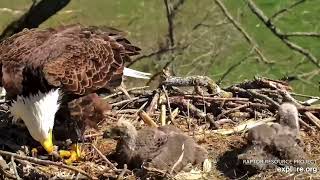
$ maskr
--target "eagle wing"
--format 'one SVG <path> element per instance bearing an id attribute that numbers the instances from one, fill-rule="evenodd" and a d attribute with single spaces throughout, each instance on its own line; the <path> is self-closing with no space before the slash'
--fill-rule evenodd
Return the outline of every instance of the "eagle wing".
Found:
<path id="1" fill-rule="evenodd" d="M 102 88 L 109 88 L 117 86 L 121 83 L 124 66 L 124 62 L 130 59 L 130 56 L 137 54 L 140 49 L 130 44 L 130 42 L 114 31 L 103 31 L 93 27 L 85 28 L 78 25 L 71 25 L 54 29 L 38 30 L 40 29 L 25 30 L 7 39 L 0 44 L 0 56 L 2 68 L 2 84 L 10 95 L 14 96 L 23 92 L 24 88 L 23 83 L 26 83 L 28 77 L 39 78 L 37 82 L 43 82 L 55 87 L 60 87 L 65 92 L 80 95 L 91 93 Z M 29 72 L 30 76 L 26 76 Z"/>

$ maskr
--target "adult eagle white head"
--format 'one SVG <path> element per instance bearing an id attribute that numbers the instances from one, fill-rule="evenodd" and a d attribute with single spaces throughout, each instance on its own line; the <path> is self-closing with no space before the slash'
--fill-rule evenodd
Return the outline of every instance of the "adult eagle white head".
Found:
<path id="1" fill-rule="evenodd" d="M 52 132 L 55 120 L 60 118 L 80 128 L 80 135 L 87 125 L 94 125 L 103 119 L 105 111 L 110 110 L 110 105 L 101 100 L 96 93 L 109 89 L 113 89 L 121 84 L 123 75 L 132 76 L 138 78 L 148 78 L 149 73 L 144 73 L 132 70 L 124 67 L 125 61 L 130 61 L 130 56 L 139 54 L 140 49 L 132 45 L 128 40 L 124 38 L 120 32 L 112 29 L 107 29 L 101 30 L 95 27 L 83 27 L 80 25 L 70 25 L 56 28 L 44 29 L 26 29 L 21 32 L 16 34 L 0 43 L 0 63 L 2 70 L 0 74 L 1 84 L 7 92 L 7 99 L 11 100 L 10 112 L 15 120 L 22 119 L 29 131 L 31 136 L 36 140 L 50 153 L 53 151 Z"/>

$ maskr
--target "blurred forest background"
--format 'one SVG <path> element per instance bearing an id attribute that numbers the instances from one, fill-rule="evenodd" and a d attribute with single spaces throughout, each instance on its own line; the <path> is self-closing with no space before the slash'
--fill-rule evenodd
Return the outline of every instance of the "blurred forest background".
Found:
<path id="1" fill-rule="evenodd" d="M 319 64 L 320 54 L 320 14 L 320 2 L 316 0 L 252 0 L 269 18 L 273 17 L 271 22 L 285 34 L 289 35 L 277 37 L 265 25 L 250 9 L 246 1 L 232 0 L 94 0 L 72 0 L 64 8 L 39 26 L 43 28 L 78 23 L 85 25 L 108 26 L 123 30 L 128 33 L 128 39 L 142 49 L 142 55 L 135 58 L 135 63 L 131 66 L 138 70 L 159 74 L 164 67 L 170 67 L 174 75 L 182 76 L 193 75 L 206 75 L 219 82 L 224 86 L 261 76 L 276 79 L 288 79 L 296 92 L 312 95 L 319 95 L 320 68 Z M 32 0 L 0 0 L 0 32 L 4 30 L 8 25 L 28 11 L 33 2 Z M 312 56 L 311 58 L 288 47 L 285 43 L 287 39 L 308 51 Z M 311 62 L 312 57 L 319 62 Z M 240 25 L 240 31 L 235 26 Z"/>

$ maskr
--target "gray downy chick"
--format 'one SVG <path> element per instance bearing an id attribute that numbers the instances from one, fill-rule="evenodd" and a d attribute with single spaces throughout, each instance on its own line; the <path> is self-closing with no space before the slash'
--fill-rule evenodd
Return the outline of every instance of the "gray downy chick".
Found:
<path id="1" fill-rule="evenodd" d="M 280 125 L 282 125 L 284 127 L 282 132 L 285 134 L 289 134 L 295 137 L 297 137 L 299 132 L 300 127 L 299 124 L 298 110 L 297 110 L 296 106 L 290 103 L 284 103 L 282 104 L 281 104 L 278 110 L 278 118 Z"/>
<path id="2" fill-rule="evenodd" d="M 241 163 L 247 166 L 250 166 L 258 170 L 264 170 L 277 167 L 276 163 L 272 162 L 272 161 L 276 160 L 280 160 L 277 157 L 270 153 L 264 150 L 264 147 L 260 145 L 252 145 L 254 146 L 249 146 L 245 151 L 245 152 L 239 155 L 238 154 L 238 159 L 243 161 Z"/>
<path id="3" fill-rule="evenodd" d="M 262 124 L 253 128 L 248 131 L 248 135 L 247 137 L 248 141 L 252 143 L 253 145 L 257 145 L 266 146 L 270 145 L 273 139 L 276 135 L 278 130 L 273 127 L 270 126 L 266 124 Z"/>
<path id="4" fill-rule="evenodd" d="M 301 146 L 300 147 L 296 141 L 296 138 L 290 135 L 286 134 L 278 134 L 274 139 L 272 143 L 273 148 L 278 152 L 278 156 L 280 159 L 291 160 L 307 160 L 308 158 L 307 154 L 304 151 L 304 150 Z M 295 165 L 303 166 L 306 164 L 297 164 Z"/>
<path id="5" fill-rule="evenodd" d="M 201 164 L 207 157 L 207 151 L 196 143 L 192 138 L 182 133 L 179 129 L 169 125 L 156 128 L 147 127 L 137 131 L 131 123 L 127 121 L 119 121 L 116 127 L 111 129 L 105 133 L 104 138 L 117 138 L 118 140 L 116 151 L 116 157 L 117 161 L 120 165 L 127 164 L 131 168 L 141 168 L 142 165 L 168 171 L 174 173 L 181 171 L 187 164 Z"/>

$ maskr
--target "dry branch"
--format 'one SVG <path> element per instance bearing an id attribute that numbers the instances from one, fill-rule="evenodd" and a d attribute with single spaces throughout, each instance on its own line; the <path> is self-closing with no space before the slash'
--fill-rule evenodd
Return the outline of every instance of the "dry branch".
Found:
<path id="1" fill-rule="evenodd" d="M 303 48 L 289 40 L 288 37 L 283 34 L 279 28 L 275 26 L 271 20 L 266 16 L 262 10 L 258 8 L 256 4 L 251 0 L 246 0 L 250 9 L 266 26 L 269 30 L 285 44 L 291 49 L 303 55 L 311 62 L 319 68 L 320 68 L 320 63 L 318 59 L 310 52 L 306 49 Z"/>
<path id="2" fill-rule="evenodd" d="M 243 36 L 246 40 L 253 48 L 254 50 L 263 62 L 269 64 L 271 64 L 274 63 L 266 59 L 266 57 L 264 56 L 259 48 L 258 44 L 254 41 L 240 24 L 240 23 L 235 20 L 224 5 L 220 0 L 215 0 L 216 4 L 219 6 L 223 13 L 234 26 Z"/>
<path id="3" fill-rule="evenodd" d="M 218 115 L 216 119 L 218 119 L 218 120 L 223 116 L 232 112 L 234 112 L 243 108 L 249 107 L 251 105 L 248 103 L 246 104 L 244 104 L 231 109 L 225 111 Z"/>
<path id="4" fill-rule="evenodd" d="M 131 66 L 137 62 L 143 59 L 151 57 L 158 55 L 160 55 L 166 53 L 170 51 L 173 51 L 177 49 L 177 47 L 172 47 L 170 48 L 160 48 L 159 50 L 152 52 L 148 54 L 142 55 L 134 59 L 127 64 L 126 67 L 130 67 Z"/>
<path id="5" fill-rule="evenodd" d="M 158 91 L 154 91 L 154 95 L 146 111 L 147 114 L 153 114 L 155 110 L 156 109 L 157 109 L 158 102 L 159 96 L 160 98 L 160 93 Z"/>
<path id="6" fill-rule="evenodd" d="M 5 29 L 0 36 L 0 41 L 3 39 L 21 31 L 25 28 L 37 28 L 38 26 L 67 5 L 70 1 L 71 0 L 58 0 L 60 1 L 52 0 L 41 0 L 40 2 L 34 1 L 32 5 L 28 11 L 17 20 L 10 23 Z"/>
<path id="7" fill-rule="evenodd" d="M 270 17 L 270 20 L 272 20 L 279 16 L 280 15 L 299 5 L 306 1 L 307 0 L 300 0 L 295 2 L 289 6 L 285 8 L 281 9 L 275 13 Z"/>
<path id="8" fill-rule="evenodd" d="M 102 152 L 93 144 L 91 144 L 92 146 L 99 155 L 108 165 L 108 166 L 114 170 L 118 170 L 117 169 L 114 164 L 110 162 Z"/>
<path id="9" fill-rule="evenodd" d="M 320 129 L 320 120 L 314 115 L 310 112 L 304 112 L 304 114 L 310 121 L 311 122 L 319 129 Z"/>
<path id="10" fill-rule="evenodd" d="M 62 168 L 68 169 L 82 174 L 86 176 L 87 178 L 92 179 L 97 179 L 97 178 L 90 175 L 84 171 L 75 167 L 66 165 L 61 162 L 55 162 L 47 160 L 43 160 L 31 157 L 30 157 L 19 155 L 18 154 L 6 151 L 0 150 L 0 154 L 3 156 L 14 157 L 16 159 L 25 160 L 30 162 L 33 163 L 41 165 L 51 165 L 56 166 Z"/>
<path id="11" fill-rule="evenodd" d="M 218 94 L 222 91 L 220 88 L 213 80 L 206 76 L 191 76 L 187 77 L 168 77 L 164 82 L 163 80 L 162 85 L 169 86 L 202 86 L 207 88 L 208 89 L 208 93 L 213 94 Z"/>
<path id="12" fill-rule="evenodd" d="M 214 118 L 212 114 L 206 113 L 198 108 L 192 104 L 187 100 L 180 98 L 176 98 L 170 97 L 170 103 L 175 105 L 181 107 L 180 109 L 189 110 L 187 111 L 191 113 L 190 114 L 198 118 L 200 118 L 204 119 L 210 123 L 213 127 L 213 128 L 217 128 L 217 126 Z"/>
<path id="13" fill-rule="evenodd" d="M 247 98 L 231 97 L 230 98 L 216 97 L 201 96 L 193 95 L 184 95 L 183 94 L 184 98 L 193 99 L 199 99 L 209 101 L 244 101 L 246 102 L 250 100 Z"/>
<path id="14" fill-rule="evenodd" d="M 318 37 L 318 38 L 320 37 L 320 33 L 318 32 L 292 32 L 288 33 L 284 33 L 283 35 L 287 37 L 291 36 L 294 37 L 299 37 L 303 36 L 310 37 Z"/>
<path id="15" fill-rule="evenodd" d="M 158 126 L 153 120 L 145 111 L 141 110 L 139 113 L 140 118 L 149 126 L 152 127 L 158 127 Z"/>
<path id="16" fill-rule="evenodd" d="M 133 91 L 142 90 L 149 88 L 149 86 L 144 86 L 142 87 L 138 87 L 132 88 L 127 90 L 128 93 Z M 124 93 L 122 91 L 118 91 L 120 92 L 117 92 L 113 94 L 103 97 L 103 99 L 106 99 L 121 95 L 122 94 Z"/>
<path id="17" fill-rule="evenodd" d="M 217 84 L 220 84 L 228 74 L 232 72 L 232 70 L 239 66 L 240 65 L 244 62 L 251 56 L 252 52 L 252 50 L 254 50 L 253 48 L 250 52 L 239 61 L 234 64 L 227 69 L 219 79 L 217 82 Z"/>

